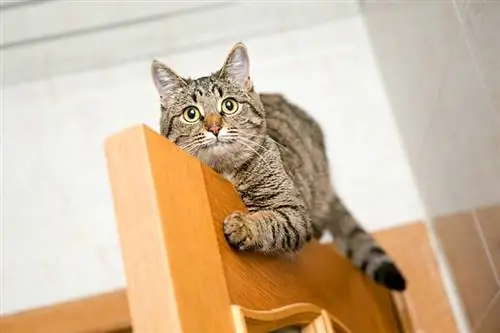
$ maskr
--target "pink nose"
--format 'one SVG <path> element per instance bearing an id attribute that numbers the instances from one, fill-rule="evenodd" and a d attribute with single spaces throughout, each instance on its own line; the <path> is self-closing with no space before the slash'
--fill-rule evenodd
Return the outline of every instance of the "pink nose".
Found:
<path id="1" fill-rule="evenodd" d="M 208 127 L 208 131 L 212 133 L 217 136 L 220 130 L 220 127 L 216 125 L 212 125 Z"/>

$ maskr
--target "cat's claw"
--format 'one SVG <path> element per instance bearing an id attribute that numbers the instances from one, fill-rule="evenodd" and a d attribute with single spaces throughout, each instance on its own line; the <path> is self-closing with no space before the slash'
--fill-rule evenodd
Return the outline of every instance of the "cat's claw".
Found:
<path id="1" fill-rule="evenodd" d="M 223 229 L 225 237 L 230 246 L 240 251 L 247 251 L 253 249 L 256 245 L 252 231 L 249 225 L 252 222 L 247 221 L 245 215 L 240 212 L 235 212 L 227 216 L 225 220 L 224 219 Z"/>

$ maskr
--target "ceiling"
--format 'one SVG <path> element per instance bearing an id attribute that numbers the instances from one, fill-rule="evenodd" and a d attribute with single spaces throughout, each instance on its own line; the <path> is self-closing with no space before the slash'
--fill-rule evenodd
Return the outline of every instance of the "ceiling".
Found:
<path id="1" fill-rule="evenodd" d="M 303 27 L 354 14 L 358 10 L 356 2 L 303 2 L 278 1 L 268 2 L 227 0 L 211 1 L 180 1 L 80 0 L 66 1 L 58 0 L 2 1 L 1 10 L 3 32 L 0 45 L 2 61 L 2 76 L 4 86 L 66 73 L 110 66 L 123 62 L 166 55 L 175 52 L 182 52 L 219 43 L 232 43 L 245 38 Z"/>

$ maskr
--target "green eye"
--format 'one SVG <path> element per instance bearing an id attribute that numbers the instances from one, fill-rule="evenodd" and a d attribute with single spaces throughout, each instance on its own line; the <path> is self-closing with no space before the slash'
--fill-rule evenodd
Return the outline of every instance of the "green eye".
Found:
<path id="1" fill-rule="evenodd" d="M 201 114 L 198 108 L 194 106 L 190 106 L 186 108 L 183 113 L 183 117 L 186 122 L 193 123 L 197 121 L 201 118 Z"/>
<path id="2" fill-rule="evenodd" d="M 233 114 L 237 112 L 239 108 L 239 104 L 238 103 L 235 99 L 231 98 L 227 98 L 222 101 L 221 108 L 222 112 L 226 114 Z"/>

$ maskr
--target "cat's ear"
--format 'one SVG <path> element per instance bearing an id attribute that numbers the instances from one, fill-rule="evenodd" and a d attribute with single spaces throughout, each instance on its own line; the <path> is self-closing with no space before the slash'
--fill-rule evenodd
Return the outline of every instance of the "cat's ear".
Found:
<path id="1" fill-rule="evenodd" d="M 154 83 L 159 94 L 161 96 L 162 102 L 166 102 L 175 92 L 177 90 L 186 85 L 185 81 L 183 79 L 167 66 L 157 60 L 153 60 L 151 67 L 151 72 Z"/>
<path id="2" fill-rule="evenodd" d="M 238 84 L 244 88 L 250 90 L 252 85 L 249 74 L 249 59 L 246 47 L 243 43 L 239 42 L 232 48 L 220 72 L 220 77 L 225 77 L 234 82 Z"/>

